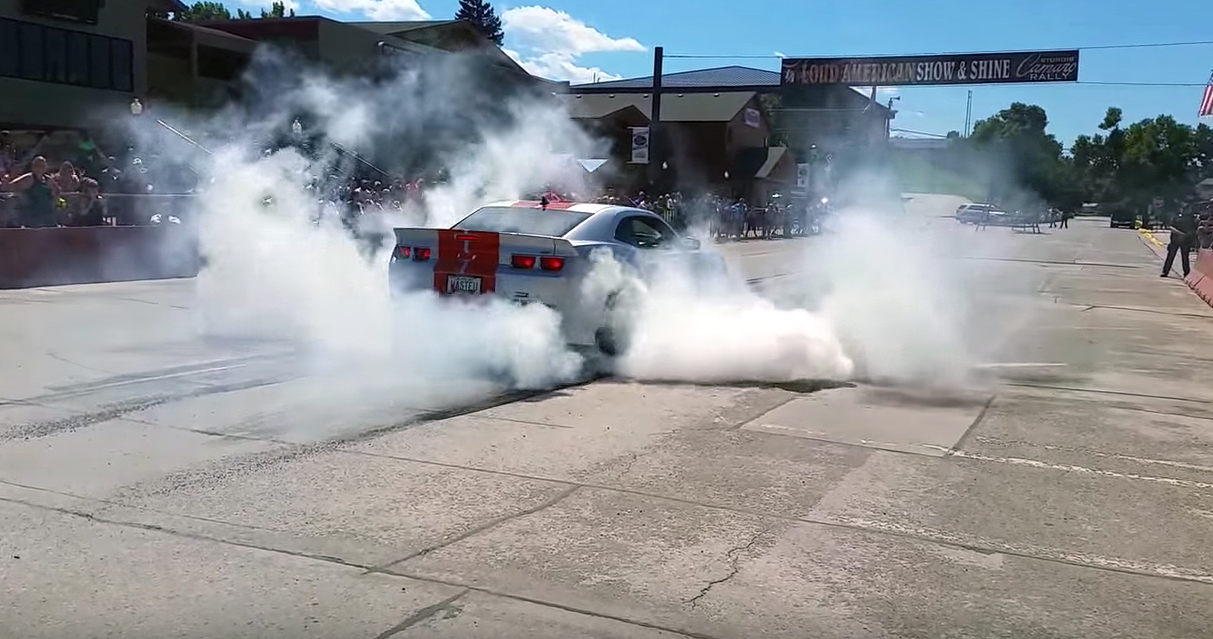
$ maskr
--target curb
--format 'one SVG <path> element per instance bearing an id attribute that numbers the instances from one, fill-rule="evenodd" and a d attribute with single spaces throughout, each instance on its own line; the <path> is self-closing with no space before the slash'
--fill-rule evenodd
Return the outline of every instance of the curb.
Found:
<path id="1" fill-rule="evenodd" d="M 1159 257 L 1165 259 L 1166 249 L 1166 245 L 1161 241 L 1155 237 L 1153 232 L 1148 230 L 1139 229 L 1138 233 L 1147 247 Z"/>
<path id="2" fill-rule="evenodd" d="M 1196 259 L 1188 276 L 1183 279 L 1186 285 L 1203 301 L 1213 308 L 1213 278 L 1201 271 L 1201 254 L 1208 252 L 1197 250 Z M 1144 242 L 1159 258 L 1165 259 L 1166 251 L 1166 245 L 1156 237 L 1152 231 L 1138 230 Z"/>

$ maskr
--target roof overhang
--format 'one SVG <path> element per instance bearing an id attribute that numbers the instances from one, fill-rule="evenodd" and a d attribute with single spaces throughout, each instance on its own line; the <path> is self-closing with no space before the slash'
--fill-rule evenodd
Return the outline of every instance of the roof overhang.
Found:
<path id="1" fill-rule="evenodd" d="M 147 0 L 147 7 L 151 9 L 175 13 L 181 13 L 188 10 L 188 5 L 181 0 Z"/>
<path id="2" fill-rule="evenodd" d="M 767 156 L 766 160 L 756 173 L 754 178 L 761 179 L 765 179 L 769 177 L 787 153 L 788 149 L 782 146 L 767 147 Z"/>

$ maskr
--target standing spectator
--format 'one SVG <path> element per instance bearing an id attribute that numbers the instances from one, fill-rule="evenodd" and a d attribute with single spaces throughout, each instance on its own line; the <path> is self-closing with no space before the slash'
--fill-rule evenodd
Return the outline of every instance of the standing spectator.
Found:
<path id="1" fill-rule="evenodd" d="M 30 171 L 14 179 L 6 186 L 7 190 L 23 194 L 24 198 L 18 205 L 18 222 L 20 226 L 30 228 L 57 227 L 55 202 L 59 195 L 57 183 L 50 176 L 46 159 L 42 156 L 35 156 L 31 163 Z"/>
<path id="2" fill-rule="evenodd" d="M 17 152 L 9 131 L 0 131 L 0 175 L 11 175 L 17 170 Z"/>
<path id="3" fill-rule="evenodd" d="M 1181 254 L 1183 273 L 1185 278 L 1190 274 L 1190 252 L 1195 244 L 1197 231 L 1194 213 L 1191 206 L 1185 206 L 1172 220 L 1170 226 L 1171 233 L 1161 277 L 1168 277 L 1177 253 Z"/>
<path id="4" fill-rule="evenodd" d="M 69 226 L 101 226 L 106 224 L 105 202 L 101 195 L 98 182 L 91 178 L 86 178 L 81 181 L 81 193 L 76 202 L 68 222 Z"/>
<path id="5" fill-rule="evenodd" d="M 66 161 L 61 164 L 57 173 L 55 174 L 54 179 L 61 194 L 78 192 L 80 189 L 80 179 L 76 172 L 75 168 L 71 162 Z"/>

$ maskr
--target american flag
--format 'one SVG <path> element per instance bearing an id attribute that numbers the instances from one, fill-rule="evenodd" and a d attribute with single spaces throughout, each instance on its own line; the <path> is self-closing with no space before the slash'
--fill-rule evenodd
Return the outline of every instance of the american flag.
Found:
<path id="1" fill-rule="evenodd" d="M 1213 75 L 1211 75 L 1209 82 L 1205 88 L 1199 112 L 1199 117 L 1213 117 Z"/>

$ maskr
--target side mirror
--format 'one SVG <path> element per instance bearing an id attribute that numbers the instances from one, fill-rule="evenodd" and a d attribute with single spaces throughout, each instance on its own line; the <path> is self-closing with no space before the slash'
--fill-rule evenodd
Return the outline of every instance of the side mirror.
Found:
<path id="1" fill-rule="evenodd" d="M 683 237 L 683 246 L 688 250 L 699 250 L 701 247 L 701 243 L 698 239 L 691 237 Z"/>

